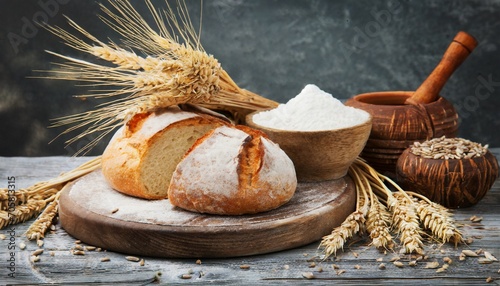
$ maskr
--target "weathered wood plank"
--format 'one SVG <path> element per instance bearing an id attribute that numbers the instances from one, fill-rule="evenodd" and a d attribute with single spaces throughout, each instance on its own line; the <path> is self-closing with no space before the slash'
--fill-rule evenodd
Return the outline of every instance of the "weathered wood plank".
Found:
<path id="1" fill-rule="evenodd" d="M 27 241 L 22 234 L 27 228 L 30 222 L 15 226 L 16 278 L 8 278 L 9 271 L 5 262 L 9 257 L 8 240 L 0 240 L 0 282 L 16 284 L 47 283 L 54 285 L 141 285 L 152 283 L 155 278 L 162 284 L 174 284 L 261 285 L 271 284 L 286 285 L 294 282 L 303 285 L 333 284 L 338 285 L 357 285 L 361 284 L 384 285 L 400 283 L 407 285 L 455 285 L 459 284 L 476 285 L 485 285 L 487 277 L 492 277 L 497 285 L 500 280 L 500 263 L 479 264 L 477 258 L 469 257 L 463 261 L 458 260 L 462 249 L 484 249 L 500 259 L 500 181 L 497 180 L 492 189 L 480 203 L 473 207 L 454 211 L 457 222 L 464 225 L 462 229 L 465 236 L 474 238 L 473 243 L 467 246 L 440 245 L 436 243 L 426 243 L 427 260 L 418 262 L 414 267 L 409 266 L 410 256 L 391 252 L 384 254 L 368 246 L 367 239 L 361 239 L 346 246 L 343 252 L 339 252 L 336 258 L 323 260 L 321 250 L 317 249 L 319 242 L 286 251 L 262 255 L 224 259 L 202 259 L 200 264 L 196 264 L 196 259 L 163 259 L 144 257 L 145 265 L 141 266 L 136 262 L 127 261 L 124 254 L 104 251 L 86 251 L 84 256 L 71 255 L 70 251 L 75 245 L 75 240 L 57 225 L 55 231 L 47 235 L 44 241 L 44 252 L 37 263 L 30 262 L 30 254 L 37 248 L 36 243 Z M 4 187 L 7 182 L 7 176 L 16 176 L 16 183 L 18 188 L 26 187 L 38 181 L 49 179 L 90 159 L 88 158 L 46 157 L 42 158 L 12 158 L 0 157 L 0 186 Z M 446 271 L 439 273 L 434 269 L 425 269 L 426 262 L 438 261 L 442 266 L 444 257 L 449 257 L 454 261 Z M 393 256 L 399 256 L 404 264 L 403 268 L 396 267 L 390 260 Z M 482 216 L 483 220 L 478 223 L 473 223 L 468 219 L 473 215 Z M 308 280 L 301 275 L 305 272 L 313 272 L 315 279 Z M 20 242 L 25 242 L 28 247 L 24 250 L 18 249 Z M 378 269 L 381 262 L 386 264 L 386 270 Z M 102 257 L 110 257 L 110 262 L 101 262 Z M 500 149 L 492 149 L 497 157 L 500 153 Z M 3 229 L 0 233 L 8 236 L 7 229 Z M 240 265 L 248 265 L 249 269 L 241 269 Z M 189 279 L 181 278 L 186 274 L 190 275 Z M 382 257 L 383 261 L 376 261 Z"/>

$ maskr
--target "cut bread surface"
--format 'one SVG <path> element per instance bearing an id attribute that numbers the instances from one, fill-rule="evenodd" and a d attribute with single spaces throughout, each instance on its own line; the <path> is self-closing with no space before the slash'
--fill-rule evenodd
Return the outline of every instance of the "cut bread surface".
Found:
<path id="1" fill-rule="evenodd" d="M 195 141 L 209 131 L 228 123 L 208 115 L 182 111 L 177 108 L 168 108 L 152 113 L 143 113 L 135 115 L 126 125 L 116 132 L 103 154 L 102 163 L 102 171 L 109 184 L 116 190 L 125 194 L 146 199 L 166 199 L 171 177 L 177 165 L 184 155 L 192 146 Z"/>

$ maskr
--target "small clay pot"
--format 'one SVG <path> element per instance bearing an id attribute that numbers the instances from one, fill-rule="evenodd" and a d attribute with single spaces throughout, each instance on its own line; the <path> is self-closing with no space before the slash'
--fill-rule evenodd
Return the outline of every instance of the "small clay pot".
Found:
<path id="1" fill-rule="evenodd" d="M 431 200 L 444 206 L 450 208 L 460 208 L 472 206 L 481 200 L 492 186 L 498 176 L 499 167 L 496 157 L 488 151 L 485 155 L 468 159 L 428 159 L 411 153 L 410 147 L 402 153 L 397 163 L 396 174 L 398 184 L 406 191 L 411 191 L 422 194 Z"/>
<path id="2" fill-rule="evenodd" d="M 443 97 L 439 97 L 436 101 L 425 104 L 409 105 L 404 102 L 414 93 L 410 91 L 387 91 L 361 94 L 353 97 L 346 101 L 346 105 L 364 110 L 371 114 L 373 124 L 371 134 L 361 155 L 370 165 L 380 172 L 394 177 L 397 160 L 404 150 L 416 141 L 422 142 L 440 136 L 455 137 L 458 131 L 458 116 L 452 104 Z"/>
<path id="3" fill-rule="evenodd" d="M 372 125 L 371 118 L 365 122 L 355 126 L 340 129 L 323 131 L 299 131 L 281 130 L 267 127 L 256 124 L 252 118 L 255 113 L 247 114 L 246 121 L 247 125 L 251 127 L 262 131 L 267 134 L 272 141 L 278 144 L 281 148 L 290 158 L 294 164 L 298 182 L 314 182 L 338 179 L 345 176 L 350 166 L 362 151 L 369 136 Z"/>

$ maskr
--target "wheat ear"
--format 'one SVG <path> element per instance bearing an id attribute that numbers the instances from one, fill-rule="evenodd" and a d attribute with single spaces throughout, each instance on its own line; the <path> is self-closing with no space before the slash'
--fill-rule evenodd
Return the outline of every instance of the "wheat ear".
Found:
<path id="1" fill-rule="evenodd" d="M 88 152 L 105 136 L 137 113 L 150 111 L 169 106 L 187 103 L 198 105 L 212 109 L 221 109 L 246 114 L 251 111 L 274 108 L 278 103 L 241 88 L 236 84 L 213 56 L 206 53 L 201 45 L 199 35 L 195 32 L 184 2 L 178 0 L 176 12 L 168 3 L 166 11 L 158 11 L 150 0 L 145 0 L 156 24 L 156 30 L 152 28 L 127 0 L 108 0 L 113 10 L 101 5 L 104 14 L 101 18 L 103 22 L 123 37 L 122 46 L 112 41 L 106 43 L 98 39 L 73 21 L 68 19 L 69 25 L 79 33 L 80 37 L 70 33 L 59 27 L 46 26 L 49 31 L 63 39 L 68 46 L 107 62 L 108 64 L 95 63 L 55 53 L 48 52 L 66 61 L 55 65 L 59 68 L 44 78 L 78 81 L 93 87 L 88 93 L 79 96 L 107 99 L 94 110 L 55 119 L 54 127 L 72 125 L 61 133 L 64 134 L 80 130 L 80 134 L 65 142 L 71 144 L 89 134 L 99 134 L 96 138 L 80 150 L 78 154 Z"/>
<path id="2" fill-rule="evenodd" d="M 353 237 L 354 235 L 363 231 L 367 213 L 368 211 L 369 199 L 366 192 L 366 188 L 368 183 L 358 172 L 355 168 L 349 168 L 349 173 L 355 182 L 357 199 L 356 210 L 348 216 L 340 226 L 335 228 L 329 235 L 323 237 L 319 247 L 324 247 L 325 256 L 324 260 L 333 255 L 335 256 L 338 250 L 342 249 L 347 240 Z"/>
<path id="3" fill-rule="evenodd" d="M 390 226 L 392 221 L 391 216 L 385 205 L 381 203 L 377 196 L 372 192 L 370 192 L 370 196 L 371 204 L 368 214 L 366 223 L 366 227 L 370 235 L 371 240 L 372 240 L 371 244 L 378 248 L 388 249 L 392 249 L 394 245 L 393 238 L 390 232 Z"/>
<path id="4" fill-rule="evenodd" d="M 58 203 L 59 194 L 62 188 L 69 182 L 98 169 L 101 163 L 101 157 L 99 156 L 82 164 L 76 168 L 60 175 L 58 177 L 38 183 L 20 191 L 23 201 L 17 203 L 14 209 L 4 209 L 0 211 L 0 229 L 12 225 L 26 221 L 40 214 L 48 204 L 54 205 Z M 35 223 L 34 229 L 42 230 L 46 231 L 50 224 L 44 223 L 47 227 L 41 227 L 40 224 L 43 221 L 48 221 L 49 214 L 53 215 L 57 214 L 57 207 L 54 212 L 47 211 L 47 214 L 42 216 L 43 220 Z M 7 193 L 7 200 L 9 195 L 6 189 L 1 189 L 2 198 Z M 29 236 L 28 239 L 34 239 Z"/>
<path id="5" fill-rule="evenodd" d="M 422 230 L 421 229 L 418 215 L 417 215 L 415 206 L 412 200 L 400 193 L 397 193 L 393 195 L 396 198 L 397 202 L 392 208 L 393 215 L 392 216 L 393 226 L 399 235 L 399 239 L 403 247 L 402 252 L 407 253 L 413 253 L 422 254 L 424 253 L 423 246 Z"/>
<path id="6" fill-rule="evenodd" d="M 430 230 L 433 236 L 443 243 L 449 242 L 453 242 L 456 247 L 459 243 L 463 243 L 464 241 L 462 234 L 455 225 L 455 222 L 450 211 L 441 205 L 431 201 L 424 196 L 413 192 L 408 192 L 409 195 L 418 198 L 417 206 L 416 209 L 420 219 L 424 228 Z"/>

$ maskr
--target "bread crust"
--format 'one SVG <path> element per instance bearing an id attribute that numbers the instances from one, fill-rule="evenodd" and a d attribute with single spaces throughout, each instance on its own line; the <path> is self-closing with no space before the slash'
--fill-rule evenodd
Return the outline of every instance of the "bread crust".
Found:
<path id="1" fill-rule="evenodd" d="M 165 140 L 164 136 L 167 132 L 175 130 L 182 132 L 188 126 L 205 130 L 210 130 L 222 125 L 227 125 L 227 123 L 217 118 L 208 115 L 182 111 L 177 108 L 169 108 L 155 112 L 137 114 L 130 119 L 126 124 L 117 131 L 103 153 L 101 166 L 103 174 L 111 187 L 118 191 L 131 196 L 147 199 L 162 199 L 167 198 L 168 184 L 161 190 L 149 190 L 147 181 L 150 174 L 144 174 L 144 168 L 145 164 L 151 164 L 146 159 L 147 155 L 156 144 L 160 144 L 160 140 Z M 184 146 L 175 146 L 180 149 L 175 152 L 182 152 L 178 159 L 179 161 L 185 151 L 189 149 L 197 138 L 193 138 L 190 142 L 183 142 Z M 166 176 L 169 182 L 174 169 L 161 172 L 161 176 Z"/>
<path id="2" fill-rule="evenodd" d="M 178 165 L 172 177 L 168 193 L 171 203 L 176 206 L 191 211 L 222 215 L 237 215 L 258 213 L 274 209 L 286 203 L 292 198 L 297 186 L 297 181 L 293 163 L 285 153 L 263 133 L 245 126 L 220 127 L 200 138 L 186 154 L 183 159 Z"/>

